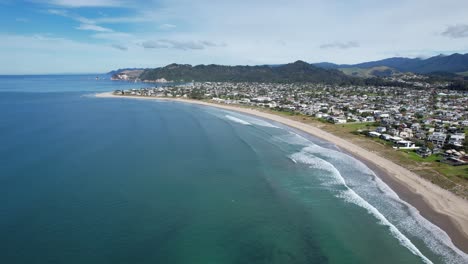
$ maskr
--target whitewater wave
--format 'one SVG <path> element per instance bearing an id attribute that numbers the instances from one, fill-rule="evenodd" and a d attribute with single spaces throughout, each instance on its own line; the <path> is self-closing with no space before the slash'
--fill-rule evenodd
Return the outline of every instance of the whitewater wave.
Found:
<path id="1" fill-rule="evenodd" d="M 346 201 L 357 205 L 367 210 L 372 215 L 378 219 L 380 224 L 390 227 L 389 229 L 393 236 L 397 238 L 401 245 L 407 248 L 414 254 L 418 256 L 426 263 L 432 263 L 429 259 L 422 254 L 416 246 L 389 221 L 374 207 L 361 197 L 348 186 L 338 170 L 330 163 L 322 159 L 306 154 L 308 153 L 303 151 L 294 154 L 290 157 L 300 163 L 306 164 L 313 168 L 330 172 L 331 177 L 328 177 L 325 181 L 326 185 L 342 185 L 346 190 L 338 190 L 337 197 L 342 198 Z"/>
<path id="2" fill-rule="evenodd" d="M 249 124 L 265 127 L 276 128 L 280 128 L 279 127 L 267 121 L 263 120 L 262 119 L 253 117 L 249 115 L 239 114 L 239 113 L 227 111 L 223 110 L 225 113 L 232 117 L 244 120 L 246 122 L 251 123 Z"/>
<path id="3" fill-rule="evenodd" d="M 320 147 L 320 146 L 311 144 L 301 150 L 310 155 L 318 156 L 332 163 L 339 171 L 347 171 L 346 184 L 357 193 L 366 201 L 372 201 L 372 205 L 385 214 L 386 218 L 393 222 L 399 229 L 416 236 L 424 242 L 427 247 L 444 259 L 445 263 L 468 263 L 468 255 L 456 247 L 446 232 L 423 217 L 415 207 L 400 199 L 400 197 L 371 170 L 362 162 L 352 157 L 341 152 Z"/>
<path id="4" fill-rule="evenodd" d="M 252 124 L 248 122 L 239 118 L 233 116 L 227 115 L 225 115 L 226 118 L 234 122 L 245 125 L 250 125 Z"/>
<path id="5" fill-rule="evenodd" d="M 365 209 L 378 220 L 380 224 L 388 227 L 391 234 L 405 247 L 427 263 L 432 263 L 416 246 L 403 232 L 419 239 L 433 252 L 442 258 L 445 263 L 468 263 L 468 255 L 455 246 L 446 232 L 423 217 L 417 209 L 403 200 L 371 170 L 362 162 L 342 152 L 331 149 L 336 146 L 329 144 L 322 144 L 318 145 L 309 139 L 287 128 L 279 127 L 265 121 L 245 115 L 225 111 L 225 118 L 246 125 L 255 125 L 279 128 L 286 133 L 272 136 L 273 141 L 301 147 L 300 151 L 288 156 L 292 162 L 306 164 L 311 167 L 329 172 L 329 177 L 321 176 L 321 185 L 328 190 L 334 192 L 337 197 L 361 207 Z M 343 176 L 342 172 L 347 172 Z"/>
<path id="6" fill-rule="evenodd" d="M 319 169 L 329 172 L 329 174 L 323 175 L 321 179 L 323 186 L 328 187 L 331 192 L 338 192 L 336 196 L 364 208 L 378 219 L 380 223 L 390 227 L 391 233 L 406 247 L 413 253 L 426 259 L 417 248 L 400 230 L 402 230 L 422 240 L 427 247 L 436 254 L 442 257 L 445 263 L 468 263 L 468 255 L 455 246 L 446 232 L 423 217 L 415 207 L 400 199 L 398 195 L 386 184 L 379 178 L 366 165 L 352 157 L 341 152 L 319 146 L 309 141 L 308 146 L 302 148 L 301 151 L 289 156 L 290 159 L 293 159 L 300 163 L 306 164 L 315 169 Z M 340 172 L 341 171 L 346 171 L 346 180 Z M 340 184 L 346 190 L 339 190 Z M 285 140 L 292 137 L 289 135 L 283 138 Z M 368 202 L 372 200 L 372 204 Z"/>

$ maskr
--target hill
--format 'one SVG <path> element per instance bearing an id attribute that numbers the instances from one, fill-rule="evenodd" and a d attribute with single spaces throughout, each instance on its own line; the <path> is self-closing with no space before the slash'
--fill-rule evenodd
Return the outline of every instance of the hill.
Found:
<path id="1" fill-rule="evenodd" d="M 121 69 L 113 70 L 107 73 L 107 74 L 112 75 L 113 75 L 124 72 L 125 71 L 127 72 L 139 70 L 146 70 L 143 68 L 123 68 Z"/>
<path id="2" fill-rule="evenodd" d="M 334 69 L 325 69 L 317 67 L 302 61 L 295 61 L 297 62 L 272 67 L 267 65 L 259 66 L 236 66 L 210 65 L 201 65 L 193 66 L 186 64 L 172 64 L 159 68 L 145 70 L 138 78 L 145 81 L 152 81 L 160 79 L 164 79 L 170 81 L 203 81 L 224 82 L 228 81 L 233 82 L 281 82 L 285 83 L 292 82 L 301 82 L 322 83 L 331 84 L 346 83 L 351 81 L 350 77 L 339 71 Z"/>
<path id="3" fill-rule="evenodd" d="M 379 67 L 365 68 L 359 68 L 355 67 L 349 68 L 339 68 L 339 70 L 346 74 L 350 76 L 357 77 L 365 78 L 380 77 L 390 77 L 394 75 L 400 73 L 392 68 L 385 66 L 377 66 Z"/>
<path id="4" fill-rule="evenodd" d="M 435 56 L 427 59 L 395 57 L 376 61 L 366 62 L 355 64 L 336 64 L 324 62 L 312 64 L 325 69 L 336 69 L 357 68 L 366 69 L 383 66 L 392 68 L 402 72 L 410 72 L 426 74 L 433 72 L 446 72 L 455 73 L 468 71 L 468 54 L 462 54 L 456 53 L 448 56 L 442 55 Z"/>

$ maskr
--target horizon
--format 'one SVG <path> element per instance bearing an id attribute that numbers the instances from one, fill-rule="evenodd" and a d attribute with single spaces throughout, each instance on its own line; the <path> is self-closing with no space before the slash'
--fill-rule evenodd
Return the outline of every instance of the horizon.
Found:
<path id="1" fill-rule="evenodd" d="M 121 68 L 154 68 L 172 64 L 265 65 L 286 63 L 301 60 L 311 63 L 329 62 L 339 64 L 353 64 L 395 57 L 424 58 L 435 56 L 439 54 L 468 53 L 466 42 L 468 35 L 468 1 L 450 0 L 442 5 L 437 1 L 379 1 L 361 0 L 343 3 L 324 1 L 244 1 L 213 3 L 203 0 L 194 5 L 186 0 L 167 1 L 87 0 L 26 0 L 20 1 L 0 0 L 0 20 L 4 26 L 1 33 L 0 53 L 3 59 L 0 65 L 0 75 L 83 74 L 93 72 L 106 72 Z"/>

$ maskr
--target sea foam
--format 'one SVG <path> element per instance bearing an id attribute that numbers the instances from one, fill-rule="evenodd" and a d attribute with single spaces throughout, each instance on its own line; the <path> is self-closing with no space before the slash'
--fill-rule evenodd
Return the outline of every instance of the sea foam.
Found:
<path id="1" fill-rule="evenodd" d="M 227 111 L 223 110 L 226 114 L 232 117 L 244 120 L 246 122 L 250 123 L 250 124 L 264 127 L 277 128 L 279 127 L 273 124 L 267 121 L 263 120 L 259 118 L 256 118 L 246 114 L 242 114 L 235 112 Z"/>
<path id="2" fill-rule="evenodd" d="M 244 120 L 230 115 L 226 115 L 225 117 L 230 120 L 237 123 L 245 125 L 250 125 L 252 124 Z"/>
<path id="3" fill-rule="evenodd" d="M 422 240 L 427 247 L 436 254 L 442 257 L 445 263 L 468 263 L 468 255 L 457 248 L 446 233 L 441 229 L 420 215 L 419 211 L 411 205 L 400 199 L 398 195 L 371 170 L 364 164 L 358 160 L 344 153 L 319 146 L 309 142 L 309 145 L 305 147 L 299 152 L 293 154 L 288 158 L 296 160 L 299 163 L 306 164 L 315 169 L 324 170 L 329 172 L 329 176 L 324 175 L 324 179 L 320 179 L 324 187 L 335 187 L 330 189 L 330 191 L 336 191 L 338 185 L 342 185 L 346 190 L 337 192 L 336 196 L 366 209 L 367 211 L 378 219 L 379 223 L 389 227 L 391 234 L 397 238 L 401 244 L 407 248 L 414 254 L 419 256 L 426 262 L 430 262 L 404 234 L 400 230 L 412 235 Z M 297 143 L 294 139 L 292 144 Z M 346 172 L 343 176 L 341 171 Z M 285 139 L 291 137 L 289 134 Z M 368 202 L 372 200 L 372 204 Z"/>
<path id="4" fill-rule="evenodd" d="M 367 201 L 372 201 L 373 205 L 401 230 L 415 236 L 424 241 L 425 245 L 435 253 L 443 257 L 445 263 L 468 263 L 468 255 L 457 248 L 453 243 L 447 233 L 423 217 L 417 209 L 408 203 L 400 199 L 400 197 L 371 170 L 366 165 L 352 157 L 342 152 L 326 149 L 316 145 L 311 145 L 304 148 L 303 151 L 312 155 L 317 155 L 333 163 L 336 168 L 340 171 L 346 171 L 346 181 L 347 185 Z"/>

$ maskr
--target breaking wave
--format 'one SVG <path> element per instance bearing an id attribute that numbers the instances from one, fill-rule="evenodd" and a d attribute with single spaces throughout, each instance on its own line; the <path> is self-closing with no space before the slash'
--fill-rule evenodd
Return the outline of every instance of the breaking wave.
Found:
<path id="1" fill-rule="evenodd" d="M 324 170 L 330 172 L 331 177 L 327 178 L 325 182 L 326 185 L 341 185 L 347 189 L 338 191 L 337 197 L 343 198 L 347 202 L 353 203 L 367 210 L 372 215 L 378 219 L 380 224 L 388 226 L 391 234 L 399 240 L 400 244 L 409 249 L 414 254 L 418 256 L 426 263 L 433 263 L 428 259 L 426 258 L 408 238 L 404 235 L 391 223 L 374 207 L 366 201 L 350 188 L 348 186 L 338 170 L 330 163 L 322 159 L 309 155 L 305 152 L 300 152 L 292 155 L 291 158 L 301 163 L 306 164 L 315 169 Z"/>
<path id="2" fill-rule="evenodd" d="M 367 212 L 376 218 L 380 224 L 388 227 L 390 232 L 399 242 L 404 247 L 427 263 L 432 263 L 405 234 L 415 237 L 423 242 L 433 252 L 442 258 L 445 263 L 468 263 L 468 255 L 455 246 L 446 232 L 423 217 L 417 209 L 408 203 L 400 199 L 398 195 L 371 170 L 362 162 L 344 153 L 333 149 L 337 147 L 327 142 L 316 141 L 301 135 L 286 127 L 274 125 L 264 120 L 241 114 L 226 111 L 225 117 L 232 121 L 246 125 L 256 125 L 266 127 L 280 128 L 281 134 L 271 136 L 270 140 L 299 147 L 300 151 L 287 157 L 295 164 L 304 164 L 315 169 L 327 171 L 320 180 L 322 186 L 335 193 L 335 196 L 367 210 Z"/>
<path id="3" fill-rule="evenodd" d="M 237 112 L 233 112 L 223 111 L 227 113 L 228 113 L 229 116 L 236 118 L 241 119 L 253 125 L 261 126 L 264 127 L 277 128 L 279 127 L 271 123 L 262 119 L 253 117 L 249 115 L 236 113 Z"/>
<path id="4" fill-rule="evenodd" d="M 250 125 L 252 124 L 248 122 L 239 118 L 233 116 L 227 115 L 225 117 L 230 120 L 237 123 L 245 125 Z"/>
<path id="5" fill-rule="evenodd" d="M 423 241 L 425 245 L 435 253 L 443 258 L 445 263 L 467 263 L 468 256 L 454 245 L 446 232 L 420 215 L 419 211 L 411 205 L 400 199 L 396 193 L 370 170 L 366 165 L 352 157 L 341 152 L 321 147 L 309 141 L 309 144 L 300 151 L 289 156 L 291 160 L 307 165 L 312 168 L 329 172 L 322 175 L 320 180 L 322 185 L 331 191 L 336 192 L 335 196 L 341 198 L 347 202 L 355 204 L 365 209 L 372 215 L 377 218 L 380 224 L 388 226 L 392 235 L 397 238 L 401 245 L 407 248 L 414 254 L 420 257 L 425 263 L 431 263 L 408 238 L 402 231 L 415 236 Z M 291 134 L 282 138 L 286 141 L 291 138 Z M 298 144 L 297 137 L 303 138 L 297 135 L 292 142 Z M 342 175 L 341 171 L 346 171 L 346 175 Z"/>

